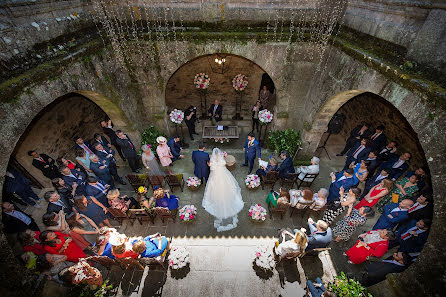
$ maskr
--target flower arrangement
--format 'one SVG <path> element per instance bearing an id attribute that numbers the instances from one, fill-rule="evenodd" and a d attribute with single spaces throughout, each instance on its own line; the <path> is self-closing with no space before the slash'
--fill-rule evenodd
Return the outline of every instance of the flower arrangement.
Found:
<path id="1" fill-rule="evenodd" d="M 245 90 L 248 84 L 248 81 L 246 76 L 242 74 L 237 74 L 232 80 L 232 84 L 234 89 L 239 92 L 241 92 Z"/>
<path id="2" fill-rule="evenodd" d="M 197 208 L 193 205 L 184 205 L 179 211 L 179 215 L 180 219 L 184 222 L 189 222 L 195 219 L 195 218 L 197 214 Z"/>
<path id="3" fill-rule="evenodd" d="M 225 141 L 229 143 L 229 138 L 214 138 L 214 141 L 217 143 L 221 143 L 222 145 Z"/>
<path id="4" fill-rule="evenodd" d="M 249 210 L 249 215 L 252 220 L 257 222 L 264 221 L 266 220 L 267 212 L 265 208 L 260 205 L 262 204 L 255 204 L 251 206 Z"/>
<path id="5" fill-rule="evenodd" d="M 186 182 L 187 186 L 190 187 L 198 188 L 201 184 L 201 180 L 198 178 L 194 176 L 190 177 L 189 177 Z"/>
<path id="6" fill-rule="evenodd" d="M 194 84 L 196 88 L 201 90 L 205 90 L 209 87 L 210 81 L 210 79 L 208 75 L 204 73 L 198 73 L 197 75 L 196 73 L 194 80 Z"/>
<path id="7" fill-rule="evenodd" d="M 255 255 L 255 259 L 254 260 L 256 265 L 261 268 L 265 270 L 272 270 L 275 266 L 275 262 L 273 254 L 273 252 L 270 248 L 259 246 L 256 249 Z"/>
<path id="8" fill-rule="evenodd" d="M 225 159 L 227 156 L 227 152 L 223 151 L 222 150 L 222 154 Z"/>
<path id="9" fill-rule="evenodd" d="M 171 269 L 180 269 L 186 267 L 190 262 L 190 256 L 188 251 L 183 247 L 173 247 L 170 251 L 170 253 L 168 257 L 168 262 Z"/>
<path id="10" fill-rule="evenodd" d="M 258 117 L 260 122 L 265 124 L 270 123 L 273 119 L 273 114 L 269 111 L 266 109 L 259 111 Z"/>
<path id="11" fill-rule="evenodd" d="M 175 109 L 171 111 L 170 115 L 170 119 L 173 123 L 177 124 L 181 124 L 184 118 L 184 112 L 180 110 L 176 109 Z"/>
<path id="12" fill-rule="evenodd" d="M 247 175 L 247 177 L 245 179 L 245 184 L 248 188 L 253 189 L 254 189 L 260 186 L 260 179 L 258 175 L 254 174 L 249 174 L 251 175 Z"/>

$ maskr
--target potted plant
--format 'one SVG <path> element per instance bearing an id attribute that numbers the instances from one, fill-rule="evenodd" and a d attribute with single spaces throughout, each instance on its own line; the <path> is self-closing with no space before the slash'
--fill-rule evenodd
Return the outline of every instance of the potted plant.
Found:
<path id="1" fill-rule="evenodd" d="M 328 290 L 334 293 L 338 297 L 372 297 L 372 295 L 368 292 L 366 288 L 362 286 L 360 282 L 357 281 L 346 276 L 344 272 L 341 272 L 341 274 L 335 277 L 334 282 L 328 285 Z"/>
<path id="2" fill-rule="evenodd" d="M 302 143 L 300 132 L 296 130 L 292 129 L 288 129 L 281 131 L 283 130 L 270 131 L 268 135 L 267 142 L 268 149 L 277 153 L 280 154 L 280 152 L 284 150 L 288 151 L 289 155 L 293 156 L 298 148 Z"/>

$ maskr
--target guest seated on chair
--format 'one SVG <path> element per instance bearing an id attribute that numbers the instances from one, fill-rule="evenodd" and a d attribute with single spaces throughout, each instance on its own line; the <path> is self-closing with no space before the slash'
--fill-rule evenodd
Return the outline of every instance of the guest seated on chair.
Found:
<path id="1" fill-rule="evenodd" d="M 215 125 L 222 120 L 222 114 L 223 106 L 219 105 L 219 100 L 217 99 L 215 99 L 214 104 L 212 104 L 208 111 L 208 114 L 209 118 L 212 122 Z"/>
<path id="2" fill-rule="evenodd" d="M 124 213 L 126 213 L 128 209 L 132 208 L 133 206 L 138 204 L 138 203 L 133 197 L 129 197 L 125 195 L 121 197 L 118 189 L 113 189 L 108 192 L 107 196 L 110 207 L 121 210 Z"/>
<path id="3" fill-rule="evenodd" d="M 345 190 L 343 191 L 348 191 L 350 188 L 354 186 L 355 182 L 353 178 L 354 170 L 350 168 L 348 169 L 335 174 L 332 171 L 330 174 L 332 181 L 329 188 L 329 194 L 327 198 L 327 202 L 330 202 L 334 200 L 339 197 L 339 192 L 341 187 Z"/>
<path id="4" fill-rule="evenodd" d="M 396 182 L 396 183 L 392 190 L 377 203 L 378 211 L 383 212 L 384 206 L 390 203 L 394 197 L 395 194 L 398 198 L 399 202 L 405 199 L 410 197 L 410 196 L 418 191 L 418 187 L 417 184 L 418 178 L 416 175 L 412 175 L 412 176 L 408 178 L 406 177 Z"/>
<path id="5" fill-rule="evenodd" d="M 113 228 L 103 227 L 99 229 L 99 233 L 96 239 L 96 243 L 93 246 L 93 251 L 94 251 L 96 255 L 102 256 L 106 256 L 112 259 L 115 259 L 115 257 L 112 253 L 111 248 L 112 250 L 112 245 L 108 242 L 110 237 L 113 233 L 118 232 Z"/>
<path id="6" fill-rule="evenodd" d="M 279 174 L 281 178 L 286 178 L 289 173 L 295 173 L 295 171 L 292 159 L 290 157 L 287 151 L 282 151 L 280 155 L 280 157 L 283 161 L 279 168 Z"/>
<path id="7" fill-rule="evenodd" d="M 276 159 L 274 157 L 270 157 L 269 160 L 268 165 L 265 169 L 265 167 L 260 167 L 258 170 L 257 168 L 256 174 L 262 179 L 263 179 L 263 175 L 264 176 L 268 173 L 273 171 L 277 171 L 277 167 L 278 167 L 277 163 L 278 163 Z"/>
<path id="8" fill-rule="evenodd" d="M 424 192 L 420 193 L 418 197 L 411 198 L 414 202 L 413 206 L 409 208 L 408 212 L 409 218 L 409 219 L 413 219 L 417 220 L 425 218 L 432 218 L 433 214 L 433 208 L 432 203 L 433 205 L 432 194 L 428 191 L 422 191 Z"/>
<path id="9" fill-rule="evenodd" d="M 422 219 L 417 221 L 415 220 L 410 220 L 398 227 L 395 233 L 395 240 L 390 241 L 389 248 L 392 248 L 399 245 L 400 246 L 399 250 L 408 253 L 414 253 L 421 252 L 422 249 L 427 240 L 430 228 L 432 223 L 430 219 Z"/>
<path id="10" fill-rule="evenodd" d="M 408 164 L 406 163 L 410 160 L 411 156 L 411 153 L 407 152 L 405 152 L 399 156 L 395 156 L 389 159 L 388 161 L 381 164 L 380 169 L 388 168 L 391 169 L 390 178 L 395 181 L 396 180 L 408 169 Z"/>
<path id="11" fill-rule="evenodd" d="M 322 209 L 325 206 L 327 202 L 328 190 L 324 188 L 321 188 L 318 192 L 313 195 L 313 200 L 314 204 L 309 208 L 314 211 L 318 211 Z"/>
<path id="12" fill-rule="evenodd" d="M 292 207 L 295 207 L 298 203 L 304 205 L 308 205 L 313 203 L 313 196 L 314 194 L 312 190 L 308 188 L 303 189 L 305 190 L 299 190 L 291 189 L 290 192 L 290 203 Z"/>
<path id="13" fill-rule="evenodd" d="M 373 227 L 372 230 L 381 229 L 393 229 L 397 224 L 407 220 L 408 216 L 408 211 L 411 206 L 415 203 L 409 199 L 405 199 L 398 203 L 394 203 L 385 205 L 383 213 Z"/>
<path id="14" fill-rule="evenodd" d="M 414 171 L 408 171 L 405 177 L 409 178 L 414 174 L 418 176 L 418 179 L 417 184 L 418 190 L 422 190 L 425 186 L 425 182 L 427 169 L 422 167 L 420 167 Z"/>
<path id="15" fill-rule="evenodd" d="M 360 143 L 358 143 L 354 146 L 347 152 L 345 165 L 343 169 L 344 170 L 348 168 L 353 164 L 358 163 L 358 161 L 368 156 L 371 150 L 369 146 L 370 146 L 370 139 L 366 138 L 363 138 Z"/>
<path id="16" fill-rule="evenodd" d="M 371 151 L 368 156 L 358 160 L 359 162 L 363 160 L 365 161 L 369 161 L 371 163 L 367 165 L 367 169 L 369 173 L 370 177 L 373 174 L 377 166 L 377 156 L 378 152 L 376 151 Z"/>
<path id="17" fill-rule="evenodd" d="M 308 245 L 308 241 L 307 237 L 305 233 L 306 230 L 303 228 L 300 230 L 295 229 L 293 235 L 292 230 L 288 228 L 279 230 L 278 236 L 280 241 L 276 242 L 275 253 L 279 256 L 283 256 L 289 253 L 293 253 L 298 252 L 303 253 Z"/>
<path id="18" fill-rule="evenodd" d="M 312 182 L 313 180 L 313 178 L 308 178 L 304 179 L 305 175 L 308 174 L 318 174 L 319 172 L 319 165 L 320 159 L 317 157 L 313 156 L 311 160 L 311 165 L 307 166 L 302 166 L 298 167 L 296 172 L 299 173 L 299 177 L 298 175 L 299 180 L 302 180 L 306 182 Z"/>
<path id="19" fill-rule="evenodd" d="M 380 150 L 378 150 L 377 161 L 378 166 L 382 164 L 383 162 L 387 162 L 387 161 L 395 156 L 395 152 L 397 151 L 397 147 L 398 145 L 397 141 L 393 140 L 392 139 L 385 147 Z"/>
<path id="20" fill-rule="evenodd" d="M 290 195 L 289 191 L 285 188 L 280 188 L 279 193 L 274 191 L 269 193 L 267 198 L 266 201 L 267 206 L 270 202 L 272 207 L 276 207 L 278 203 L 279 204 L 289 204 L 290 199 Z"/>
<path id="21" fill-rule="evenodd" d="M 389 178 L 390 169 L 384 169 L 382 170 L 373 176 L 367 179 L 361 199 L 362 199 L 369 193 L 371 189 L 383 181 L 384 179 Z M 392 187 L 393 189 L 393 184 Z"/>
<path id="22" fill-rule="evenodd" d="M 163 254 L 169 242 L 167 238 L 158 234 L 150 235 L 144 238 L 141 237 L 132 241 L 132 250 L 139 255 L 144 258 L 155 258 Z"/>
<path id="23" fill-rule="evenodd" d="M 388 194 L 393 187 L 393 182 L 389 179 L 384 179 L 378 185 L 374 186 L 360 202 L 353 207 L 356 209 L 360 209 L 361 207 L 366 206 L 373 207 L 379 200 L 381 198 Z"/>
<path id="24" fill-rule="evenodd" d="M 17 237 L 25 252 L 31 252 L 38 256 L 38 255 L 45 254 L 46 252 L 42 245 L 40 240 L 39 238 L 40 232 L 38 231 L 34 231 L 30 229 L 28 229 L 23 232 L 19 233 Z"/>
<path id="25" fill-rule="evenodd" d="M 155 189 L 153 194 L 156 200 L 156 207 L 163 207 L 167 208 L 172 211 L 173 210 L 178 208 L 178 202 L 179 198 L 174 195 L 170 195 L 169 190 L 164 190 L 163 188 L 159 187 Z"/>
<path id="26" fill-rule="evenodd" d="M 360 235 L 359 234 L 358 239 L 353 247 L 348 250 L 345 254 L 349 259 L 349 264 L 359 264 L 369 259 L 369 257 L 381 257 L 388 251 L 389 241 L 394 239 L 394 232 L 389 229 L 382 229 L 378 230 L 374 230 Z"/>
<path id="27" fill-rule="evenodd" d="M 71 237 L 65 234 L 58 232 L 47 231 L 43 231 L 39 237 L 46 251 L 51 254 L 58 254 L 67 256 L 67 260 L 73 262 L 78 262 L 80 258 L 85 258 L 85 254 L 74 242 Z"/>
<path id="28" fill-rule="evenodd" d="M 307 285 L 308 289 L 310 292 L 312 297 L 335 297 L 337 296 L 333 293 L 329 291 L 327 291 L 322 282 L 322 281 L 319 277 L 315 279 L 316 283 L 314 283 L 309 280 L 307 280 Z"/>
<path id="29" fill-rule="evenodd" d="M 386 143 L 386 139 L 387 139 L 384 133 L 385 127 L 384 125 L 380 125 L 378 126 L 377 126 L 374 134 L 370 136 L 371 142 L 371 148 L 374 150 L 380 150 L 384 147 Z"/>
<path id="30" fill-rule="evenodd" d="M 138 254 L 133 251 L 132 248 L 131 241 L 124 234 L 120 234 L 116 232 L 110 235 L 109 242 L 112 246 L 111 251 L 115 258 L 128 258 L 126 257 L 137 258 Z"/>
<path id="31" fill-rule="evenodd" d="M 355 185 L 357 185 L 361 182 L 365 182 L 369 173 L 368 168 L 369 164 L 370 166 L 370 161 L 364 160 L 362 160 L 354 166 L 354 173 L 353 177 L 356 183 Z"/>
<path id="32" fill-rule="evenodd" d="M 309 229 L 307 231 L 308 245 L 306 249 L 307 251 L 318 248 L 324 248 L 328 246 L 332 239 L 332 231 L 328 224 L 322 220 L 319 220 L 315 223 L 310 217 L 308 220 L 308 225 Z"/>
<path id="33" fill-rule="evenodd" d="M 179 159 L 183 159 L 184 157 L 184 155 L 180 154 L 184 151 L 183 150 L 180 145 L 180 137 L 178 136 L 173 136 L 175 137 L 171 137 L 167 142 L 168 147 L 169 146 L 172 156 L 173 154 L 172 162 L 173 162 Z"/>
<path id="34" fill-rule="evenodd" d="M 356 126 L 355 128 L 351 130 L 350 135 L 346 142 L 344 149 L 338 154 L 335 156 L 342 156 L 348 151 L 352 148 L 351 147 L 355 145 L 361 141 L 361 139 L 368 137 L 370 134 L 369 129 L 368 131 L 369 124 L 368 124 L 364 122 L 360 125 Z"/>
<path id="35" fill-rule="evenodd" d="M 350 215 L 353 208 L 354 203 L 356 202 L 359 197 L 361 193 L 360 189 L 355 187 L 349 189 L 346 194 L 344 190 L 341 186 L 339 193 L 339 199 L 337 199 L 328 203 L 326 211 L 324 213 L 322 220 L 326 222 L 329 226 L 335 219 L 338 216 L 346 210 L 347 210 L 347 216 Z"/>
<path id="36" fill-rule="evenodd" d="M 335 241 L 338 242 L 342 240 L 346 241 L 350 239 L 351 235 L 356 231 L 357 227 L 364 225 L 368 217 L 374 217 L 374 211 L 371 207 L 365 206 L 358 209 L 353 209 L 350 215 L 346 215 L 343 219 L 339 221 L 333 229 L 333 233 L 335 237 Z"/>
<path id="37" fill-rule="evenodd" d="M 23 232 L 28 229 L 35 231 L 40 231 L 40 230 L 33 218 L 29 215 L 23 212 L 16 210 L 13 204 L 7 201 L 2 201 L 2 217 L 3 229 L 5 233 L 18 233 Z"/>

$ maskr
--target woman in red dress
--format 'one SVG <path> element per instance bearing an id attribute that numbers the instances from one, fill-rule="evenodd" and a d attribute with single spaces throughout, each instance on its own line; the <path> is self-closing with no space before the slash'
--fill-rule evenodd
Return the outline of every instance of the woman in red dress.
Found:
<path id="1" fill-rule="evenodd" d="M 58 232 L 47 231 L 43 231 L 39 237 L 46 251 L 51 254 L 58 254 L 67 256 L 67 261 L 74 262 L 78 262 L 80 258 L 84 258 L 85 254 L 73 241 L 71 237 L 62 233 Z"/>
<path id="2" fill-rule="evenodd" d="M 389 179 L 383 179 L 378 185 L 374 186 L 360 202 L 354 206 L 354 208 L 359 210 L 361 207 L 366 206 L 373 207 L 379 200 L 379 199 L 383 197 L 389 193 L 393 187 L 393 182 Z"/>
<path id="3" fill-rule="evenodd" d="M 38 256 L 39 255 L 45 254 L 46 252 L 41 243 L 39 239 L 39 236 L 41 232 L 37 231 L 33 231 L 29 229 L 25 230 L 27 231 L 18 234 L 18 239 L 19 241 L 22 245 L 24 251 L 27 252 L 31 252 Z"/>
<path id="4" fill-rule="evenodd" d="M 349 257 L 349 264 L 358 264 L 362 263 L 372 256 L 375 257 L 381 257 L 387 252 L 389 244 L 389 240 L 395 239 L 393 231 L 385 229 L 380 230 L 374 230 L 358 236 L 358 239 L 354 246 L 347 251 L 345 255 Z"/>

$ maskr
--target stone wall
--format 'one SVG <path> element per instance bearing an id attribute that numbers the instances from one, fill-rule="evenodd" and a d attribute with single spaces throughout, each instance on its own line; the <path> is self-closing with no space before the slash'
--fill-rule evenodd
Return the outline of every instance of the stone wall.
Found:
<path id="1" fill-rule="evenodd" d="M 70 159 L 75 163 L 74 144 L 73 137 L 78 136 L 91 141 L 95 133 L 99 133 L 103 134 L 102 129 L 98 123 L 106 117 L 105 112 L 90 100 L 80 96 L 75 96 L 67 98 L 63 98 L 51 104 L 42 111 L 33 121 L 22 136 L 16 146 L 12 155 L 16 158 L 19 163 L 44 186 L 51 186 L 50 180 L 31 164 L 33 158 L 27 155 L 28 150 L 32 150 L 49 155 L 55 160 L 59 157 L 63 156 Z"/>

